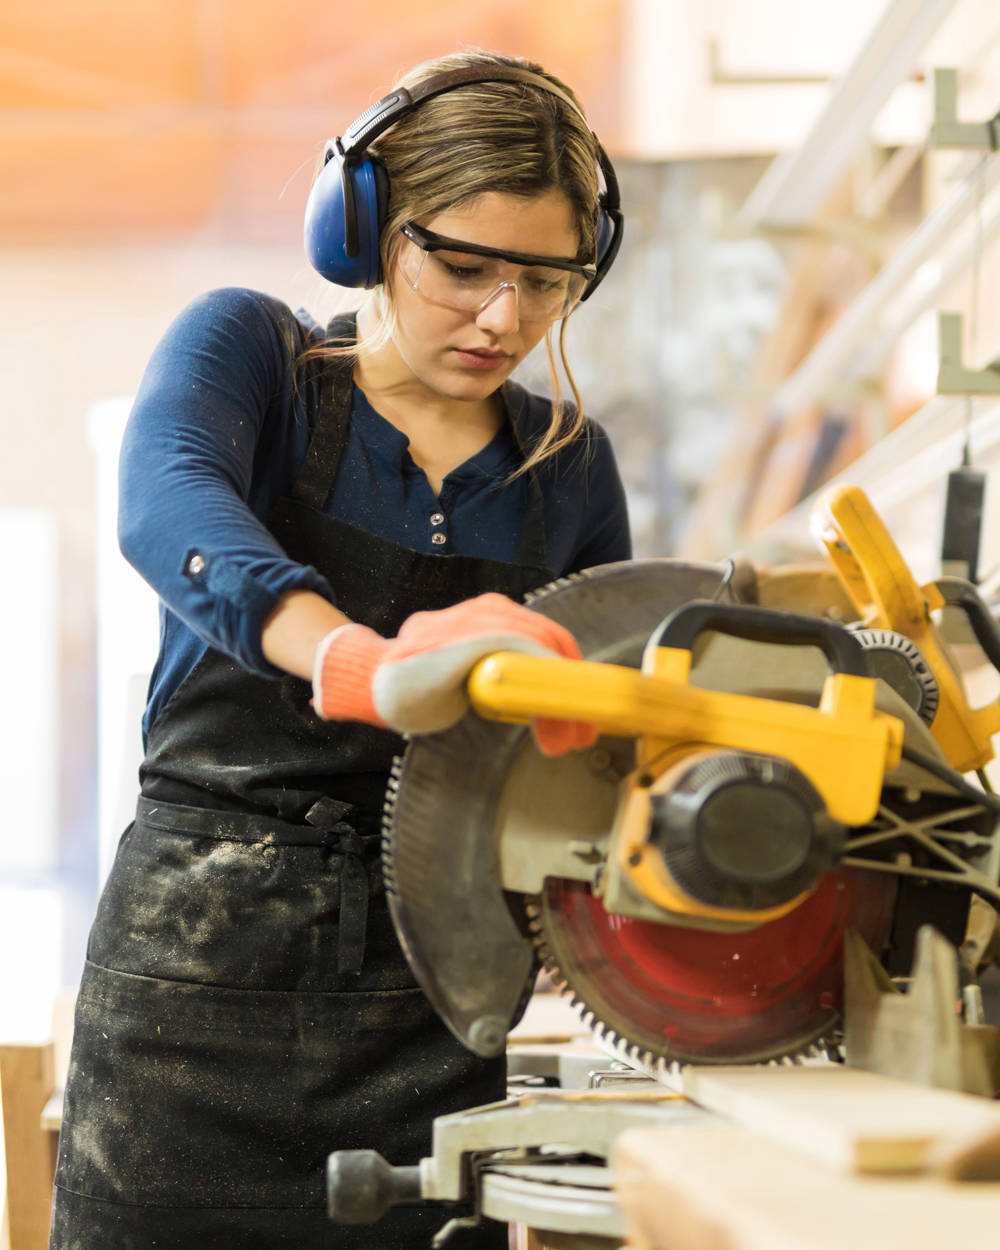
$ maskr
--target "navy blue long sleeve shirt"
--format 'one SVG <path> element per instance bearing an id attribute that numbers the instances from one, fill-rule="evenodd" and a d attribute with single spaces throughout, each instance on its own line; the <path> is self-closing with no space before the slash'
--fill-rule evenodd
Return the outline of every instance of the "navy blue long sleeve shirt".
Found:
<path id="1" fill-rule="evenodd" d="M 309 391 L 295 386 L 294 361 L 303 349 L 323 340 L 323 333 L 308 317 L 265 295 L 236 287 L 210 292 L 191 303 L 174 322 L 150 359 L 127 426 L 120 459 L 119 538 L 123 553 L 161 597 L 161 645 L 151 681 L 143 732 L 209 646 L 220 650 L 254 673 L 279 676 L 261 653 L 261 626 L 281 595 L 292 589 L 312 589 L 336 605 L 338 592 L 315 569 L 290 560 L 264 524 L 276 500 L 289 491 L 303 462 L 317 413 L 310 410 Z M 485 448 L 447 475 L 437 496 L 409 454 L 407 437 L 378 414 L 355 385 L 348 443 L 325 510 L 333 517 L 408 548 L 444 556 L 450 553 L 514 562 L 528 492 L 525 476 L 506 482 L 522 455 L 507 422 Z M 630 557 L 631 549 L 624 493 L 610 445 L 602 429 L 588 420 L 587 436 L 539 467 L 550 565 L 557 576 Z M 549 425 L 549 402 L 515 387 L 520 438 L 528 444 Z M 188 576 L 195 559 L 200 575 Z"/>

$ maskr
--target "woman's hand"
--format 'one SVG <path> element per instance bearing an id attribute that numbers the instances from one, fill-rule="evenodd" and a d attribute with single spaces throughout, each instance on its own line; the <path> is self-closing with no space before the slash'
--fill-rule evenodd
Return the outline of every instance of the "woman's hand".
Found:
<path id="1" fill-rule="evenodd" d="M 322 718 L 356 720 L 413 734 L 437 732 L 456 724 L 469 708 L 464 686 L 473 666 L 488 655 L 504 650 L 581 659 L 576 641 L 565 628 L 501 595 L 489 593 L 442 610 L 415 613 L 405 621 L 395 639 L 385 639 L 366 626 L 348 622 L 335 628 L 317 645 L 313 672 L 314 708 Z M 593 726 L 578 722 L 545 719 L 535 722 L 535 735 L 542 752 L 552 755 L 593 744 L 598 734 Z"/>

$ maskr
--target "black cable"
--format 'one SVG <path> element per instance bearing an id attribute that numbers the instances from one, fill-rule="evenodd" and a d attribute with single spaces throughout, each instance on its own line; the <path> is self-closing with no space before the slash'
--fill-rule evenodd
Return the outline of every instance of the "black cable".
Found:
<path id="1" fill-rule="evenodd" d="M 903 758 L 949 785 L 960 794 L 971 799 L 986 809 L 1000 815 L 1000 797 L 978 789 L 967 782 L 962 774 L 945 764 L 908 747 L 904 746 L 901 753 Z"/>

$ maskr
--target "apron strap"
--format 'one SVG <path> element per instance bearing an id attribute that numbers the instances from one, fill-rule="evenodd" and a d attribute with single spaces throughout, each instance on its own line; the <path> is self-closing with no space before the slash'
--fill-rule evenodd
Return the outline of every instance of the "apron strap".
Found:
<path id="1" fill-rule="evenodd" d="M 318 414 L 305 458 L 290 493 L 293 498 L 321 511 L 333 486 L 348 441 L 353 393 L 354 355 L 349 355 L 324 361 L 318 380 L 319 393 Z M 330 340 L 344 340 L 345 347 L 356 339 L 356 315 L 335 318 L 327 329 Z"/>
<path id="2" fill-rule="evenodd" d="M 545 526 L 544 498 L 537 470 L 533 468 L 528 471 L 527 478 L 528 501 L 518 542 L 517 562 L 521 567 L 539 570 L 549 570 L 548 550 Z M 524 403 L 522 389 L 509 381 L 501 386 L 499 394 L 517 446 L 522 458 L 527 459 L 528 449 L 525 440 L 521 414 Z M 553 575 L 549 574 L 545 580 L 551 580 Z"/>
<path id="3" fill-rule="evenodd" d="M 550 568 L 548 557 L 544 510 L 544 499 L 537 473 L 532 468 L 528 473 L 528 502 L 522 523 L 518 544 L 517 563 L 524 568 L 546 570 Z M 553 575 L 549 574 L 548 581 Z"/>
<path id="4" fill-rule="evenodd" d="M 339 974 L 360 974 L 363 965 L 369 897 L 369 876 L 364 860 L 364 844 L 360 834 L 342 818 L 350 811 L 350 805 L 324 796 L 311 806 L 304 816 L 308 823 L 324 831 L 324 842 L 341 857 L 337 969 Z"/>

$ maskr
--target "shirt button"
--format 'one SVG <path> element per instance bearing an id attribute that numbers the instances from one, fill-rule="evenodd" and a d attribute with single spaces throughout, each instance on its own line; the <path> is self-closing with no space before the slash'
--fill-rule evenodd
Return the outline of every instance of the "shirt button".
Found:
<path id="1" fill-rule="evenodd" d="M 445 520 L 444 514 L 438 512 L 432 513 L 429 519 L 432 526 L 438 526 L 443 524 Z"/>
<path id="2" fill-rule="evenodd" d="M 445 544 L 447 540 L 446 535 L 440 532 L 437 532 L 432 535 L 431 540 L 435 545 L 441 545 Z"/>
<path id="3" fill-rule="evenodd" d="M 203 572 L 206 566 L 206 562 L 203 556 L 199 554 L 194 554 L 189 558 L 186 568 L 186 572 L 192 576 L 198 576 Z"/>

